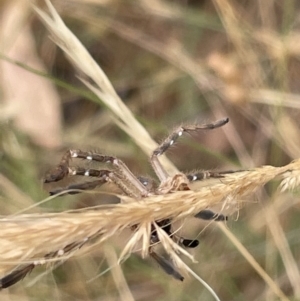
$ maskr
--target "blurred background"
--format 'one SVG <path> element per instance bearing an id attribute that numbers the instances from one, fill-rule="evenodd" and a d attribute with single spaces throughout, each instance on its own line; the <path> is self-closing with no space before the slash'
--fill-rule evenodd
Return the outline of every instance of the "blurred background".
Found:
<path id="1" fill-rule="evenodd" d="M 300 151 L 299 127 L 300 91 L 300 1 L 256 0 L 190 0 L 165 1 L 161 0 L 77 0 L 63 1 L 51 1 L 66 24 L 85 46 L 107 75 L 120 97 L 158 143 L 179 124 L 209 122 L 225 117 L 230 117 L 230 123 L 221 129 L 185 136 L 168 152 L 168 156 L 181 171 L 245 169 L 263 165 L 282 166 L 299 157 Z M 42 185 L 43 174 L 58 161 L 65 151 L 73 147 L 112 154 L 121 158 L 135 174 L 154 176 L 148 158 L 114 122 L 109 111 L 76 77 L 77 72 L 49 37 L 48 33 L 26 1 L 6 1 L 0 2 L 0 48 L 0 195 L 1 215 L 13 214 L 45 198 L 52 186 Z M 23 281 L 0 294 L 8 300 L 213 300 L 210 294 L 194 279 L 188 276 L 182 284 L 168 276 L 153 262 L 133 255 L 121 266 L 124 278 L 116 276 L 113 270 L 99 275 L 109 267 L 113 267 L 128 237 L 126 233 L 114 239 L 110 245 L 67 262 L 29 286 L 46 269 L 38 268 Z M 247 200 L 245 204 L 230 216 L 227 226 L 287 296 L 292 300 L 300 299 L 300 279 L 298 267 L 300 258 L 299 220 L 299 195 L 297 191 L 281 194 L 277 192 L 277 183 L 272 183 Z M 185 262 L 211 285 L 221 300 L 280 300 L 254 270 L 249 263 L 215 225 L 193 219 L 185 222 L 182 231 L 185 236 L 200 239 L 200 245 L 191 251 L 199 263 Z M 85 194 L 58 198 L 29 211 L 58 211 L 96 205 L 109 199 Z M 42 1 L 35 3 L 40 7 L 46 7 Z"/>

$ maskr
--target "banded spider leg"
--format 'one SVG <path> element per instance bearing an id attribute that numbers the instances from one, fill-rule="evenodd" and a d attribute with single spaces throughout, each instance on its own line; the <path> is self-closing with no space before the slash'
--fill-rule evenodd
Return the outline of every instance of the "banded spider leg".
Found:
<path id="1" fill-rule="evenodd" d="M 182 136 L 184 132 L 191 132 L 200 130 L 205 129 L 215 129 L 220 127 L 224 125 L 229 122 L 229 118 L 224 118 L 213 123 L 205 124 L 198 125 L 198 124 L 190 126 L 180 126 L 164 140 L 159 146 L 159 147 L 154 150 L 151 157 L 151 163 L 154 170 L 157 176 L 161 182 L 166 181 L 166 180 L 169 176 L 168 174 L 161 164 L 158 158 L 160 156 L 168 150 L 175 143 L 178 138 Z"/>
<path id="2" fill-rule="evenodd" d="M 0 290 L 11 286 L 20 281 L 27 275 L 37 266 L 42 265 L 46 263 L 48 258 L 49 259 L 58 258 L 79 249 L 86 243 L 87 239 L 84 240 L 80 242 L 75 242 L 70 244 L 66 246 L 62 249 L 54 252 L 51 252 L 45 255 L 43 260 L 38 261 L 38 260 L 23 266 L 13 271 L 7 275 L 0 279 Z"/>
<path id="3" fill-rule="evenodd" d="M 47 183 L 59 181 L 69 175 L 78 175 L 101 178 L 96 183 L 92 184 L 82 183 L 78 186 L 72 185 L 77 189 L 93 188 L 110 181 L 114 183 L 127 195 L 137 198 L 148 196 L 148 192 L 144 185 L 138 180 L 121 160 L 115 157 L 90 152 L 86 152 L 79 150 L 68 150 L 62 158 L 61 162 L 46 175 L 44 182 Z M 70 158 L 78 158 L 112 165 L 113 170 L 103 170 L 89 169 L 70 167 Z"/>

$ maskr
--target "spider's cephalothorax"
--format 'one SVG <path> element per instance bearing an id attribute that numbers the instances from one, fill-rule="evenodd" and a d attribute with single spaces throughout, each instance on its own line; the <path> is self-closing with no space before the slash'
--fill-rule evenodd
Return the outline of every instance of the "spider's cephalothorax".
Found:
<path id="1" fill-rule="evenodd" d="M 81 190 L 93 189 L 108 182 L 114 183 L 126 195 L 138 199 L 146 198 L 148 195 L 159 194 L 161 195 L 176 191 L 189 190 L 189 183 L 195 181 L 199 181 L 211 178 L 222 178 L 225 172 L 202 171 L 188 174 L 178 173 L 171 177 L 163 167 L 158 158 L 169 149 L 184 132 L 191 132 L 203 129 L 214 129 L 224 125 L 230 120 L 226 118 L 213 123 L 207 124 L 187 126 L 180 126 L 169 136 L 153 151 L 150 160 L 152 166 L 160 182 L 158 186 L 151 178 L 139 177 L 135 176 L 121 160 L 113 156 L 78 150 L 68 150 L 61 159 L 60 163 L 45 176 L 44 182 L 47 183 L 59 181 L 68 176 L 76 175 L 96 178 L 95 180 L 67 186 L 61 189 L 52 190 L 50 193 L 52 195 L 65 192 L 70 194 L 77 193 Z M 172 220 L 169 218 L 159 221 L 155 221 L 156 225 L 163 229 L 175 242 L 185 247 L 194 248 L 199 244 L 199 240 L 192 240 L 176 236 L 172 230 Z M 29 264 L 12 272 L 0 280 L 0 289 L 8 287 L 22 279 L 37 265 L 42 263 L 38 262 Z M 150 247 L 149 253 L 163 269 L 167 273 L 179 280 L 183 280 L 182 276 L 174 267 L 170 261 L 159 255 Z M 70 161 L 74 158 L 82 159 L 110 165 L 111 169 L 95 169 L 71 166 Z M 206 220 L 224 221 L 228 218 L 221 214 L 217 214 L 209 210 L 203 210 L 194 216 Z M 45 259 L 49 258 L 58 257 L 62 254 L 75 250 L 81 247 L 86 241 L 78 243 L 73 243 L 66 246 L 61 250 L 54 252 L 45 255 Z M 151 229 L 150 246 L 159 242 L 159 238 L 153 224 Z M 133 229 L 139 225 L 135 225 Z"/>

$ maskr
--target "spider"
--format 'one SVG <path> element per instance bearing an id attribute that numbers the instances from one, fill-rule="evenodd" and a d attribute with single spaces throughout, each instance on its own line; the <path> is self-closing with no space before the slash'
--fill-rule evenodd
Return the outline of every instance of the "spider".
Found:
<path id="1" fill-rule="evenodd" d="M 188 174 L 178 173 L 171 177 L 163 167 L 158 158 L 169 149 L 184 132 L 191 132 L 206 129 L 216 129 L 228 123 L 229 119 L 225 118 L 212 123 L 188 126 L 180 126 L 161 143 L 153 152 L 150 158 L 151 165 L 160 182 L 158 185 L 153 179 L 145 177 L 135 176 L 121 160 L 113 156 L 100 154 L 92 152 L 87 152 L 76 149 L 68 150 L 63 156 L 59 164 L 47 173 L 44 180 L 44 183 L 57 182 L 68 176 L 72 176 L 76 175 L 95 178 L 96 180 L 70 185 L 66 187 L 50 191 L 50 195 L 61 194 L 67 193 L 72 194 L 77 193 L 81 190 L 93 189 L 108 182 L 114 183 L 126 195 L 138 199 L 142 199 L 154 194 L 165 194 L 177 191 L 189 190 L 189 182 L 204 180 L 210 178 L 222 178 L 227 172 L 202 171 Z M 172 276 L 176 279 L 183 281 L 183 277 L 175 268 L 171 262 L 154 251 L 152 246 L 160 240 L 153 224 L 151 229 L 149 254 L 159 265 L 166 273 Z M 43 264 L 41 262 L 34 262 L 14 271 L 0 279 L 0 289 L 9 287 L 24 278 L 37 265 Z M 172 220 L 169 218 L 154 222 L 160 227 L 177 243 L 185 247 L 194 248 L 198 246 L 199 241 L 176 236 L 172 230 Z M 110 165 L 111 169 L 96 169 L 70 166 L 70 161 L 74 158 L 82 159 Z M 66 246 L 61 250 L 49 253 L 45 255 L 45 259 L 57 257 L 68 252 L 76 250 L 84 245 L 85 241 L 70 244 Z M 228 220 L 223 214 L 217 214 L 210 210 L 206 209 L 201 211 L 194 216 L 205 220 L 222 221 Z M 139 226 L 135 225 L 131 227 L 133 230 Z"/>

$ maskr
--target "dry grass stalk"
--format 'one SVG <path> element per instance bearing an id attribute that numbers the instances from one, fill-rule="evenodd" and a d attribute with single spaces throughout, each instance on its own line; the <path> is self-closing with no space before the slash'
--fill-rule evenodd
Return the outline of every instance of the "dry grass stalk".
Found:
<path id="1" fill-rule="evenodd" d="M 83 242 L 97 236 L 98 240 L 94 241 L 93 244 L 102 242 L 123 229 L 135 224 L 140 224 L 138 230 L 134 233 L 129 248 L 125 248 L 129 253 L 141 239 L 143 243 L 143 254 L 147 255 L 149 243 L 149 224 L 154 221 L 169 218 L 180 219 L 194 215 L 202 209 L 218 204 L 222 204 L 224 208 L 237 208 L 240 199 L 244 198 L 269 181 L 279 176 L 285 178 L 281 183 L 281 190 L 291 189 L 299 185 L 300 179 L 300 160 L 296 160 L 291 163 L 282 167 L 265 166 L 251 170 L 228 174 L 222 179 L 196 190 L 171 193 L 164 195 L 154 195 L 141 200 L 137 200 L 121 195 L 122 204 L 83 210 L 55 213 L 26 214 L 7 217 L 0 219 L 1 231 L 0 242 L 1 246 L 0 259 L 0 270 L 2 274 L 18 263 L 42 259 L 45 254 L 62 249 L 67 245 L 76 242 Z M 174 248 L 169 242 L 167 237 L 162 237 L 161 241 L 171 253 Z"/>
<path id="2" fill-rule="evenodd" d="M 101 68 L 93 59 L 85 48 L 77 38 L 66 26 L 50 2 L 47 0 L 46 3 L 49 9 L 50 15 L 35 7 L 36 12 L 52 34 L 51 36 L 54 41 L 65 53 L 70 61 L 78 71 L 83 75 L 78 77 L 83 83 L 99 97 L 99 102 L 102 101 L 111 111 L 116 124 L 120 127 L 132 137 L 137 145 L 147 154 L 149 155 L 157 146 L 143 126 L 136 120 L 132 113 L 122 101 L 114 89 L 111 83 Z M 161 159 L 164 161 L 164 165 L 169 172 L 173 173 L 177 170 L 172 163 L 165 157 Z"/>

